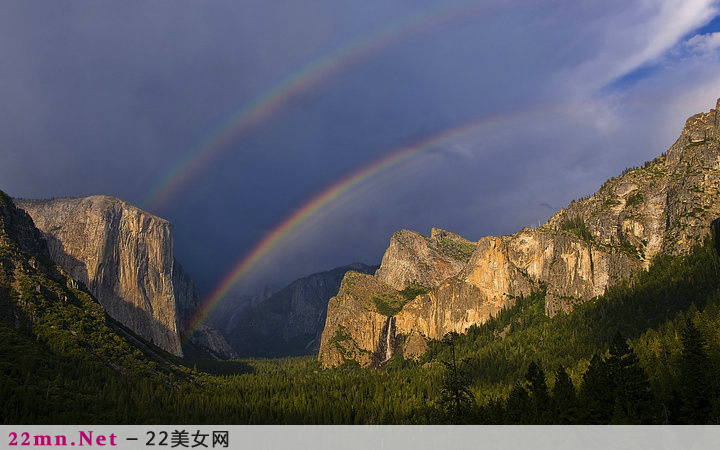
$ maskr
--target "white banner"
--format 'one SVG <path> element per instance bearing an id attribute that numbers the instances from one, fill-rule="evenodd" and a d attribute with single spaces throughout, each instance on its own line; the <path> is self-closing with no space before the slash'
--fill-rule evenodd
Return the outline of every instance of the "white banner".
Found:
<path id="1" fill-rule="evenodd" d="M 720 427 L 716 426 L 225 426 L 163 425 L 141 426 L 88 426 L 82 425 L 60 426 L 56 425 L 36 426 L 0 425 L 0 447 L 10 449 L 56 448 L 157 449 L 279 449 L 410 449 L 414 450 L 463 449 L 614 449 L 716 449 L 720 447 Z"/>

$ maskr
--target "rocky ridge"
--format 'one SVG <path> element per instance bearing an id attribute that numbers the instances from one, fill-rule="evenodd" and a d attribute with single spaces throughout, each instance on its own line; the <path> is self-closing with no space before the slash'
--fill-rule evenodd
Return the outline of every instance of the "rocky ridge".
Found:
<path id="1" fill-rule="evenodd" d="M 640 167 L 628 169 L 618 177 L 607 181 L 594 195 L 574 202 L 554 215 L 547 223 L 536 229 L 526 228 L 509 236 L 485 237 L 475 244 L 449 232 L 433 229 L 429 238 L 404 229 L 394 234 L 375 277 L 347 273 L 337 296 L 330 300 L 319 356 L 323 366 L 333 366 L 352 359 L 364 366 L 377 366 L 396 353 L 411 357 L 423 354 L 427 339 L 439 339 L 451 331 L 464 332 L 470 325 L 482 323 L 505 307 L 512 305 L 517 297 L 542 289 L 546 291 L 546 314 L 553 315 L 603 293 L 607 287 L 639 270 L 646 269 L 654 258 L 661 253 L 679 254 L 686 252 L 710 231 L 710 223 L 720 215 L 720 103 L 720 99 L 715 110 L 689 117 L 679 138 L 666 153 Z M 455 250 L 448 260 L 448 241 Z"/>
<path id="2" fill-rule="evenodd" d="M 92 196 L 84 198 L 70 198 L 46 200 L 16 200 L 17 206 L 28 212 L 46 240 L 51 258 L 75 279 L 85 284 L 110 316 L 150 342 L 177 356 L 184 355 L 181 340 L 185 324 L 199 304 L 198 289 L 173 256 L 172 226 L 169 222 L 113 197 L 105 196 Z M 232 352 L 222 336 L 207 325 L 193 334 L 194 344 L 218 355 L 229 356 Z"/>

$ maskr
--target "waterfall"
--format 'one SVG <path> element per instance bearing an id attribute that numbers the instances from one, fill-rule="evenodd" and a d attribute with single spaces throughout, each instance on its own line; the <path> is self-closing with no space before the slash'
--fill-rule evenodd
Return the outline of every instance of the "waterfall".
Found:
<path id="1" fill-rule="evenodd" d="M 392 356 L 392 352 L 391 335 L 394 317 L 390 316 L 387 323 L 386 344 L 385 361 L 388 361 Z"/>

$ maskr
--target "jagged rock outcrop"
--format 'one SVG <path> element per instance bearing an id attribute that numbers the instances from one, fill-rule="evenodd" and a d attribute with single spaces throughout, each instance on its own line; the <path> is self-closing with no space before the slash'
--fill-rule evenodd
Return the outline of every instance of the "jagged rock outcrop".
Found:
<path id="1" fill-rule="evenodd" d="M 169 222 L 113 197 L 105 196 L 45 200 L 15 200 L 18 206 L 28 212 L 37 226 L 43 233 L 50 252 L 50 257 L 62 267 L 75 279 L 85 284 L 89 290 L 100 302 L 110 316 L 159 347 L 176 355 L 182 355 L 181 335 L 184 324 L 197 304 L 199 296 L 192 280 L 186 276 L 173 257 L 172 227 Z M 216 353 L 222 354 L 230 348 L 217 334 L 209 334 L 217 342 L 205 343 L 198 337 L 200 346 L 212 347 Z M 196 333 L 200 337 L 206 334 Z"/>
<path id="2" fill-rule="evenodd" d="M 393 235 L 376 275 L 378 280 L 398 290 L 402 290 L 412 282 L 428 287 L 437 287 L 442 281 L 455 275 L 460 272 L 467 262 L 475 247 L 475 243 L 448 231 L 432 228 L 430 237 L 424 236 L 416 232 L 408 230 L 400 230 Z"/>
<path id="3" fill-rule="evenodd" d="M 313 354 L 319 349 L 320 337 L 324 326 L 329 299 L 337 293 L 344 275 L 351 270 L 363 273 L 374 273 L 378 266 L 368 266 L 360 262 L 311 275 L 297 280 L 275 293 L 248 307 L 246 300 L 234 304 L 229 301 L 215 310 L 212 316 L 215 324 L 223 333 L 237 354 L 244 357 L 271 357 Z"/>
<path id="4" fill-rule="evenodd" d="M 436 289 L 409 302 L 397 315 L 397 328 L 400 333 L 418 332 L 429 339 L 439 339 L 449 332 L 463 332 L 473 324 L 482 323 L 505 307 L 511 306 L 519 296 L 526 296 L 539 289 L 546 289 L 546 314 L 553 315 L 560 310 L 569 311 L 574 304 L 602 294 L 607 287 L 641 267 L 640 261 L 621 250 L 599 248 L 569 233 L 556 233 L 525 229 L 515 234 L 501 238 L 489 237 L 481 239 L 469 262 L 460 274 L 444 282 Z"/>
<path id="5" fill-rule="evenodd" d="M 456 258 L 452 264 L 438 247 L 438 239 L 447 236 L 467 250 L 469 241 L 434 230 L 429 238 L 404 230 L 394 235 L 374 280 L 363 280 L 361 291 L 345 285 L 330 302 L 319 358 L 324 366 L 333 366 L 351 358 L 366 366 L 381 364 L 387 342 L 393 341 L 393 351 L 412 357 L 423 352 L 423 340 L 440 338 L 450 331 L 464 332 L 471 325 L 481 323 L 515 301 L 517 297 L 541 289 L 546 291 L 546 313 L 552 315 L 603 293 L 607 287 L 647 266 L 660 253 L 680 254 L 687 251 L 710 231 L 710 223 L 720 215 L 720 103 L 719 99 L 717 109 L 689 118 L 680 136 L 667 153 L 641 167 L 625 170 L 621 176 L 607 181 L 594 196 L 573 202 L 538 229 L 526 229 L 509 236 L 483 238 L 475 245 L 469 258 Z M 401 303 L 397 310 L 382 308 L 384 299 L 396 298 L 414 283 L 430 288 Z M 381 323 L 391 327 L 391 338 L 382 335 Z"/>

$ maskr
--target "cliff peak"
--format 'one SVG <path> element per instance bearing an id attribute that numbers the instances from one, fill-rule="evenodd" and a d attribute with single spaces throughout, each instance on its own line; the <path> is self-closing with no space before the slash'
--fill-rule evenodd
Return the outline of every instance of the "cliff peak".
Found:
<path id="1" fill-rule="evenodd" d="M 694 115 L 687 119 L 681 135 L 681 139 L 684 138 L 688 141 L 686 143 L 695 143 L 718 137 L 718 110 L 717 108 L 705 113 L 699 113 Z M 718 99 L 718 104 L 720 104 L 720 99 Z"/>
<path id="2" fill-rule="evenodd" d="M 116 209 L 140 214 L 158 222 L 167 224 L 171 227 L 170 221 L 146 211 L 126 201 L 114 196 L 99 194 L 85 197 L 61 197 L 45 199 L 30 199 L 18 198 L 14 199 L 16 204 L 25 206 L 37 210 L 41 208 L 51 209 L 59 213 L 64 213 L 75 208 L 81 207 L 87 209 L 106 210 Z"/>
<path id="3" fill-rule="evenodd" d="M 47 242 L 51 258 L 75 279 L 84 283 L 110 316 L 151 342 L 169 352 L 179 356 L 183 354 L 180 337 L 187 319 L 199 302 L 197 288 L 174 259 L 173 231 L 170 222 L 142 210 L 118 198 L 104 195 L 96 195 L 88 197 L 39 200 L 16 200 L 17 205 L 31 216 Z M 230 349 L 217 333 L 208 328 L 197 335 L 220 346 L 218 354 Z"/>
<path id="4" fill-rule="evenodd" d="M 379 280 L 396 289 L 401 290 L 412 284 L 416 284 L 431 288 L 438 286 L 442 281 L 459 273 L 474 251 L 476 244 L 456 234 L 437 228 L 432 228 L 430 237 L 408 230 L 401 230 L 393 234 L 390 240 L 390 244 L 383 257 L 381 265 L 376 274 Z"/>
<path id="5" fill-rule="evenodd" d="M 443 239 L 447 239 L 458 242 L 465 243 L 472 243 L 471 241 L 459 235 L 449 231 L 439 228 L 432 227 L 431 232 L 431 238 L 437 242 Z"/>

